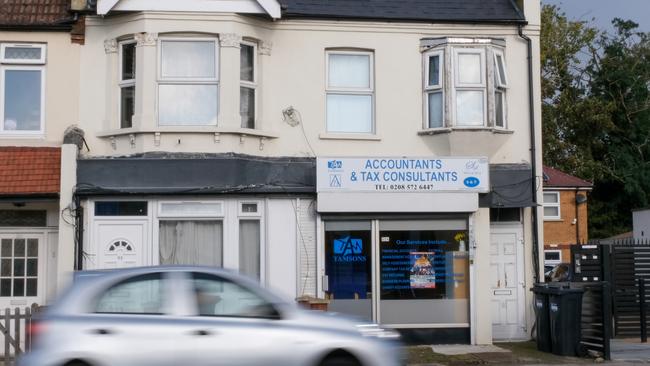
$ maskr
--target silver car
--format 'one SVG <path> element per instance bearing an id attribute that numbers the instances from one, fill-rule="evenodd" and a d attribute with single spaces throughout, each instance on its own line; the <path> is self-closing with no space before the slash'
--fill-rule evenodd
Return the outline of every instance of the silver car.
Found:
<path id="1" fill-rule="evenodd" d="M 307 365 L 321 366 L 342 365 L 396 365 L 402 362 L 398 333 L 370 324 L 360 324 L 333 314 L 304 310 L 292 303 L 286 302 L 248 279 L 228 271 L 201 267 L 164 266 L 104 271 L 77 272 L 73 285 L 32 327 L 33 349 L 18 360 L 19 366 L 68 366 L 223 365 Z"/>

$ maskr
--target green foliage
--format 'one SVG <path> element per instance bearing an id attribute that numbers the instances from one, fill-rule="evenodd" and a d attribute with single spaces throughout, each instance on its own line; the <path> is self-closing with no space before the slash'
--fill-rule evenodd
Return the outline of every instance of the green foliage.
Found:
<path id="1" fill-rule="evenodd" d="M 600 32 L 583 22 L 570 21 L 554 6 L 543 6 L 541 32 L 544 160 L 545 164 L 556 167 L 569 173 L 594 182 L 589 209 L 590 237 L 595 238 L 607 237 L 631 229 L 631 209 L 649 206 L 650 202 L 650 43 L 649 34 L 637 31 L 638 24 L 614 18 L 615 34 Z"/>

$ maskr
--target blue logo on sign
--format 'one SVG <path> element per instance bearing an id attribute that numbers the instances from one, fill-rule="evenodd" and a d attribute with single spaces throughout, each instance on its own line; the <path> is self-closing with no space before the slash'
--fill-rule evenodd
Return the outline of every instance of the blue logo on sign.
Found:
<path id="1" fill-rule="evenodd" d="M 334 253 L 337 254 L 346 256 L 347 255 L 361 254 L 363 247 L 362 243 L 362 239 L 354 238 L 348 236 L 338 239 L 334 239 Z"/>
<path id="2" fill-rule="evenodd" d="M 328 162 L 328 169 L 341 169 L 342 167 L 342 161 L 338 160 L 331 160 L 329 161 Z"/>
<path id="3" fill-rule="evenodd" d="M 464 179 L 464 185 L 471 188 L 476 187 L 480 184 L 480 180 L 478 178 L 474 177 L 468 177 Z"/>

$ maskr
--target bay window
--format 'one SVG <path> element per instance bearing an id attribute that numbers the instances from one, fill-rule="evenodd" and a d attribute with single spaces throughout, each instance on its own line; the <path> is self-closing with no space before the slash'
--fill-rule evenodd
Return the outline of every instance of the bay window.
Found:
<path id="1" fill-rule="evenodd" d="M 0 44 L 0 134 L 42 134 L 44 130 L 44 95 L 46 52 L 46 44 Z"/>
<path id="2" fill-rule="evenodd" d="M 327 132 L 334 133 L 373 133 L 373 106 L 374 102 L 373 55 L 369 52 L 347 51 L 327 51 L 327 57 L 326 110 Z"/>
<path id="3" fill-rule="evenodd" d="M 505 58 L 502 48 L 506 44 L 501 40 L 491 39 L 438 38 L 422 40 L 423 57 L 424 103 L 424 129 L 445 128 L 506 128 L 506 100 L 507 80 Z M 445 75 L 449 76 L 446 80 Z"/>
<path id="4" fill-rule="evenodd" d="M 256 72 L 256 44 L 246 42 L 241 44 L 240 49 L 240 104 L 241 128 L 255 128 L 255 124 L 256 114 L 255 110 L 256 102 Z"/>
<path id="5" fill-rule="evenodd" d="M 119 49 L 120 69 L 120 78 L 119 82 L 120 92 L 120 96 L 119 100 L 120 106 L 120 128 L 129 128 L 133 126 L 132 121 L 135 103 L 135 92 L 136 52 L 136 42 L 132 40 L 120 43 Z"/>
<path id="6" fill-rule="evenodd" d="M 159 47 L 158 104 L 158 122 L 160 126 L 216 126 L 218 111 L 218 88 L 219 84 L 218 71 L 218 44 L 216 39 L 210 38 L 165 38 L 160 40 Z"/>

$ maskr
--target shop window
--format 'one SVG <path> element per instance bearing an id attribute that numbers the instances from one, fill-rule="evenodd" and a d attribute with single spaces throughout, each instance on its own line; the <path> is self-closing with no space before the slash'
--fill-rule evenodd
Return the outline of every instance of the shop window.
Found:
<path id="1" fill-rule="evenodd" d="M 0 210 L 0 227 L 43 227 L 47 226 L 47 212 L 44 210 Z"/>
<path id="2" fill-rule="evenodd" d="M 373 55 L 369 52 L 337 51 L 329 51 L 326 53 L 327 59 L 327 87 L 326 94 L 327 132 L 336 133 L 373 133 L 373 99 L 374 92 L 373 69 Z"/>
<path id="3" fill-rule="evenodd" d="M 95 204 L 95 216 L 147 216 L 147 211 L 148 203 L 145 201 L 97 201 Z"/>
<path id="4" fill-rule="evenodd" d="M 544 219 L 552 220 L 556 220 L 561 219 L 560 204 L 560 192 L 543 192 Z"/>
<path id="5" fill-rule="evenodd" d="M 119 48 L 120 70 L 120 79 L 119 83 L 120 91 L 120 128 L 129 128 L 133 126 L 132 119 L 134 113 L 136 80 L 136 44 L 134 40 L 120 42 Z"/>
<path id="6" fill-rule="evenodd" d="M 446 323 L 469 324 L 469 240 L 467 226 L 465 220 L 432 220 L 430 221 L 380 221 L 379 241 L 380 255 L 380 302 L 381 322 L 387 324 L 425 324 Z"/>
<path id="7" fill-rule="evenodd" d="M 167 38 L 160 40 L 159 45 L 160 60 L 158 90 L 158 121 L 160 126 L 216 126 L 218 111 L 218 44 L 216 39 L 192 38 Z"/>
<path id="8" fill-rule="evenodd" d="M 37 296 L 38 287 L 39 247 L 38 239 L 32 238 L 18 238 L 14 239 L 4 238 L 0 240 L 0 297 L 32 297 Z"/>
<path id="9" fill-rule="evenodd" d="M 240 104 L 241 128 L 255 128 L 256 110 L 257 69 L 256 64 L 256 44 L 245 42 L 240 45 Z"/>
<path id="10" fill-rule="evenodd" d="M 119 283 L 113 286 L 100 296 L 94 311 L 97 313 L 130 314 L 147 314 L 152 315 L 163 314 L 165 302 L 164 285 L 165 281 L 160 273 L 155 273 L 135 277 Z"/>
<path id="11" fill-rule="evenodd" d="M 2 43 L 0 47 L 0 134 L 42 134 L 44 130 L 45 73 L 45 64 L 46 44 L 12 44 Z"/>
<path id="12" fill-rule="evenodd" d="M 219 267 L 223 267 L 223 222 L 214 220 L 161 220 L 159 228 L 159 264 L 164 265 L 172 264 L 175 265 L 202 265 Z"/>

